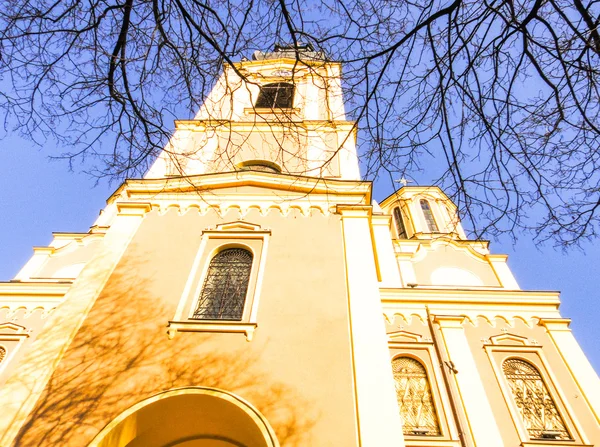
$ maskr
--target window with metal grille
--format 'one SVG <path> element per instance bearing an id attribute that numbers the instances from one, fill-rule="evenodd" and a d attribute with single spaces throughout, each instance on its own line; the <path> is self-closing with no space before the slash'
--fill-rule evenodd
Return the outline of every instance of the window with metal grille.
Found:
<path id="1" fill-rule="evenodd" d="M 397 398 L 403 423 L 403 434 L 408 435 L 433 436 L 439 436 L 440 432 L 438 420 L 433 401 L 427 373 L 423 365 L 418 361 L 409 357 L 397 357 L 392 360 L 392 368 L 395 381 Z"/>
<path id="2" fill-rule="evenodd" d="M 191 319 L 228 320 L 242 320 L 244 306 L 247 293 L 253 258 L 251 251 L 239 248 L 230 248 L 222 251 L 215 255 L 210 262 L 199 300 L 196 308 Z"/>
<path id="3" fill-rule="evenodd" d="M 0 346 L 0 364 L 3 361 L 6 355 L 6 349 L 2 346 Z"/>
<path id="4" fill-rule="evenodd" d="M 509 385 L 515 403 L 529 436 L 533 439 L 547 439 L 568 440 L 572 439 L 568 432 L 555 404 L 541 375 L 535 366 L 523 360 L 512 358 L 504 361 L 502 368 Z"/>
<path id="5" fill-rule="evenodd" d="M 433 233 L 438 233 L 439 229 L 435 220 L 432 210 L 428 201 L 423 198 L 420 202 L 421 208 L 428 228 L 428 232 Z"/>
<path id="6" fill-rule="evenodd" d="M 400 208 L 396 207 L 393 211 L 393 214 L 397 232 L 398 238 L 402 239 L 406 239 L 408 237 L 407 236 Z"/>
<path id="7" fill-rule="evenodd" d="M 258 98 L 255 107 L 258 108 L 293 108 L 293 100 L 295 88 L 293 84 L 287 83 L 274 83 L 261 86 Z"/>

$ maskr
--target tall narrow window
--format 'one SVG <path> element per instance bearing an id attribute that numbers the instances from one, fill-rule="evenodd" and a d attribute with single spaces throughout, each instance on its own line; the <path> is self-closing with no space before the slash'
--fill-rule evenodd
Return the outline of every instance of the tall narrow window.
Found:
<path id="1" fill-rule="evenodd" d="M 427 374 L 425 369 L 421 363 L 409 357 L 397 357 L 392 362 L 392 366 L 396 388 L 397 398 L 403 423 L 403 434 L 408 435 L 435 436 L 440 434 L 439 424 L 431 394 L 430 387 Z"/>
<path id="2" fill-rule="evenodd" d="M 503 371 L 509 385 L 516 405 L 529 435 L 533 439 L 572 439 L 568 432 L 553 400 L 538 370 L 531 364 L 522 360 L 511 358 L 503 362 Z"/>
<path id="3" fill-rule="evenodd" d="M 273 83 L 271 84 L 267 84 L 261 87 L 256 105 L 257 108 L 293 108 L 294 85 L 289 83 Z"/>
<path id="4" fill-rule="evenodd" d="M 6 349 L 2 346 L 0 346 L 0 364 L 3 361 L 6 355 Z"/>
<path id="5" fill-rule="evenodd" d="M 406 239 L 408 237 L 407 236 L 404 224 L 402 217 L 400 208 L 398 207 L 397 207 L 393 209 L 393 214 L 397 232 L 398 238 L 402 239 Z"/>
<path id="6" fill-rule="evenodd" d="M 420 202 L 421 207 L 428 229 L 429 233 L 438 233 L 439 230 L 429 203 L 427 200 L 423 199 Z"/>
<path id="7" fill-rule="evenodd" d="M 232 320 L 242 320 L 244 306 L 247 293 L 253 258 L 251 251 L 239 248 L 231 248 L 220 252 L 212 258 L 208 270 L 197 306 L 191 319 Z"/>

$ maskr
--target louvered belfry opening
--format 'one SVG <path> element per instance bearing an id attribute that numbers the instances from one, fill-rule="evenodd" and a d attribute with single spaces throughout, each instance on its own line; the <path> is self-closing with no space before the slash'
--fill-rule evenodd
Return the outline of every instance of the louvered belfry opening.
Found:
<path id="1" fill-rule="evenodd" d="M 294 85 L 289 83 L 272 83 L 261 86 L 258 98 L 255 107 L 258 108 L 293 108 Z"/>
<path id="2" fill-rule="evenodd" d="M 230 248 L 222 251 L 213 257 L 210 263 L 197 306 L 191 319 L 226 320 L 241 320 L 243 316 L 244 306 L 247 293 L 253 258 L 251 251 L 239 248 Z"/>

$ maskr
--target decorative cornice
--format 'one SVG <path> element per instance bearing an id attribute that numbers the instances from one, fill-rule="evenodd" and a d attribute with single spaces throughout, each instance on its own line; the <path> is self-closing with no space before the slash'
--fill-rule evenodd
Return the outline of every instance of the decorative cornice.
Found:
<path id="1" fill-rule="evenodd" d="M 284 174 L 279 174 L 256 171 L 232 171 L 232 172 L 204 174 L 190 176 L 174 177 L 154 179 L 127 179 L 111 196 L 107 202 L 114 202 L 124 191 L 129 198 L 138 195 L 152 195 L 168 193 L 205 192 L 225 188 L 252 186 L 264 187 L 284 191 L 316 194 L 361 196 L 368 195 L 369 206 L 372 182 L 368 181 L 359 181 L 332 179 Z"/>
<path id="2" fill-rule="evenodd" d="M 456 206 L 444 192 L 437 186 L 403 186 L 380 202 L 380 205 L 383 209 L 397 200 L 407 200 L 412 199 L 412 196 L 431 193 L 433 192 L 437 195 L 439 195 L 439 199 L 446 201 L 451 205 L 454 210 Z"/>
<path id="3" fill-rule="evenodd" d="M 289 119 L 289 115 L 297 116 L 297 109 L 266 109 L 246 108 L 244 111 L 246 115 L 251 114 L 259 118 L 263 115 L 270 117 L 275 116 L 286 116 L 286 121 L 282 121 L 270 119 L 246 121 L 218 119 L 198 120 L 175 120 L 175 126 L 177 130 L 188 130 L 202 132 L 208 129 L 219 131 L 221 130 L 228 131 L 232 130 L 237 131 L 258 131 L 262 130 L 271 132 L 281 130 L 288 130 L 291 128 L 304 131 L 322 131 L 327 130 L 336 131 L 340 130 L 350 132 L 351 130 L 356 138 L 357 131 L 356 122 L 345 120 L 315 120 Z"/>
<path id="4" fill-rule="evenodd" d="M 213 210 L 222 215 L 233 209 L 238 209 L 243 217 L 250 209 L 257 209 L 264 215 L 273 210 L 279 210 L 284 216 L 296 208 L 306 217 L 315 209 L 325 216 L 335 212 L 337 204 L 361 205 L 371 207 L 372 182 L 329 179 L 252 171 L 236 171 L 232 172 L 156 179 L 133 179 L 125 181 L 107 202 L 117 204 L 120 214 L 141 215 L 151 209 L 163 213 L 175 207 L 181 215 L 195 208 L 201 215 Z M 257 190 L 250 194 L 238 189 L 242 187 L 253 187 Z"/>
<path id="5" fill-rule="evenodd" d="M 45 315 L 58 306 L 73 283 L 64 281 L 62 282 L 0 282 L 0 309 L 9 309 L 9 312 L 15 312 L 19 309 L 25 309 L 29 314 L 36 309 L 42 309 Z"/>
<path id="6" fill-rule="evenodd" d="M 232 65 L 238 69 L 244 69 L 250 67 L 261 67 L 263 68 L 271 66 L 274 68 L 278 68 L 284 65 L 288 65 L 294 68 L 298 71 L 302 71 L 307 69 L 307 67 L 315 67 L 336 66 L 341 67 L 341 63 L 331 61 L 303 59 L 298 60 L 290 58 L 268 58 L 270 59 L 253 60 L 234 62 Z M 226 68 L 229 64 L 225 63 L 224 65 Z"/>
<path id="7" fill-rule="evenodd" d="M 416 253 L 421 246 L 428 249 L 436 245 L 450 245 L 459 250 L 465 251 L 483 262 L 506 260 L 508 256 L 503 254 L 492 255 L 479 252 L 477 248 L 488 251 L 489 241 L 479 240 L 467 240 L 448 237 L 441 233 L 435 233 L 436 237 L 429 239 L 399 239 L 394 241 L 395 247 L 403 247 L 401 248 L 411 247 L 411 251 L 396 251 L 396 256 L 405 256 L 408 252 L 411 256 Z"/>
<path id="8" fill-rule="evenodd" d="M 548 306 L 556 309 L 560 306 L 559 292 L 551 291 L 514 291 L 503 289 L 489 289 L 481 290 L 461 288 L 452 289 L 420 288 L 380 288 L 381 301 L 386 304 L 418 303 L 423 304 L 464 304 L 485 306 L 496 305 L 527 306 Z"/>

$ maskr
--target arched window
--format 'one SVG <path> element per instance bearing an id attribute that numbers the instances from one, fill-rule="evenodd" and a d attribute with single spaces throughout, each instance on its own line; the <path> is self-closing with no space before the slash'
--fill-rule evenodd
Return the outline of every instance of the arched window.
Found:
<path id="1" fill-rule="evenodd" d="M 438 227 L 432 212 L 429 202 L 425 199 L 421 199 L 420 202 L 421 207 L 428 229 L 429 233 L 438 233 L 439 231 Z"/>
<path id="2" fill-rule="evenodd" d="M 3 361 L 6 355 L 6 349 L 2 346 L 0 346 L 0 364 Z"/>
<path id="3" fill-rule="evenodd" d="M 215 255 L 210 262 L 208 270 L 197 306 L 191 319 L 232 320 L 242 320 L 244 306 L 248 287 L 253 257 L 250 251 L 239 248 L 230 248 L 222 251 Z"/>
<path id="4" fill-rule="evenodd" d="M 533 439 L 572 439 L 567 430 L 563 421 L 540 373 L 534 366 L 527 362 L 519 359 L 512 358 L 504 361 L 502 368 L 509 385 L 515 403 L 522 418 L 529 435 Z"/>
<path id="5" fill-rule="evenodd" d="M 396 207 L 393 211 L 393 214 L 397 232 L 398 238 L 402 239 L 406 239 L 408 237 L 407 236 L 400 208 Z"/>
<path id="6" fill-rule="evenodd" d="M 246 161 L 238 165 L 241 170 L 248 170 L 265 172 L 274 173 L 281 173 L 281 169 L 274 163 L 268 161 L 260 160 L 249 160 L 251 161 Z"/>
<path id="7" fill-rule="evenodd" d="M 403 434 L 408 435 L 435 436 L 440 434 L 439 424 L 431 394 L 430 386 L 426 371 L 422 364 L 416 360 L 408 357 L 398 357 L 392 360 L 392 366 L 396 388 L 397 398 L 403 423 Z"/>
<path id="8" fill-rule="evenodd" d="M 289 83 L 273 83 L 261 86 L 256 106 L 258 108 L 293 108 L 294 85 Z"/>

